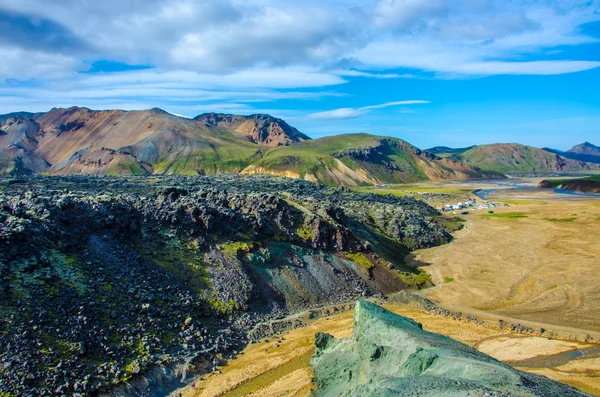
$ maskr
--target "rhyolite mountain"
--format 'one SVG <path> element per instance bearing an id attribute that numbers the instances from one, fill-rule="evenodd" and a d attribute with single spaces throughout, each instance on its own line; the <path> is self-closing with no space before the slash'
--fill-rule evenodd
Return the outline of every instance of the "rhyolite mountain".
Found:
<path id="1" fill-rule="evenodd" d="M 512 396 L 579 397 L 590 396 L 572 387 L 538 375 L 520 371 L 470 347 L 448 337 L 423 330 L 421 324 L 386 310 L 372 303 L 360 300 L 356 303 L 353 334 L 350 338 L 336 340 L 332 335 L 316 334 L 316 351 L 310 364 L 313 370 L 317 389 L 314 393 L 315 397 L 375 396 L 379 397 L 410 396 L 430 397 L 445 396 L 461 397 Z"/>
<path id="2" fill-rule="evenodd" d="M 495 143 L 497 144 L 480 145 L 459 149 L 453 149 L 442 147 L 437 147 L 426 150 L 440 157 L 453 159 L 457 161 L 461 161 L 477 167 L 483 170 L 494 171 L 505 173 L 514 172 L 581 172 L 600 171 L 600 165 L 568 158 L 561 153 L 553 153 L 547 150 L 514 143 Z"/>
<path id="3" fill-rule="evenodd" d="M 248 116 L 242 116 L 229 114 L 211 113 L 205 113 L 194 118 L 194 120 L 203 121 L 209 125 L 223 128 L 235 133 L 241 134 L 252 142 L 269 146 L 286 146 L 290 144 L 312 139 L 280 119 L 266 114 L 256 114 Z"/>
<path id="4" fill-rule="evenodd" d="M 342 135 L 312 140 L 280 119 L 265 115 L 241 116 L 211 113 L 189 119 L 169 114 L 159 109 L 140 111 L 107 110 L 102 112 L 74 106 L 67 109 L 53 109 L 45 113 L 16 113 L 0 116 L 0 175 L 33 175 L 41 173 L 52 175 L 81 174 L 104 175 L 140 175 L 160 174 L 213 175 L 222 173 L 273 174 L 305 179 L 331 185 L 355 185 L 428 180 L 485 178 L 499 175 L 453 159 L 443 159 L 419 149 L 397 138 L 381 137 L 364 134 Z"/>

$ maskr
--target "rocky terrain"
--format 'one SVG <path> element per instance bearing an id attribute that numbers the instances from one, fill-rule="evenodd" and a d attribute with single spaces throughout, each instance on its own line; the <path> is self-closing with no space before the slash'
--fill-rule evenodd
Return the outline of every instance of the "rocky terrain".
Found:
<path id="1" fill-rule="evenodd" d="M 200 115 L 193 119 L 176 116 L 157 108 L 143 111 L 93 110 L 85 108 L 73 107 L 66 109 L 53 109 L 45 113 L 14 113 L 0 116 L 0 175 L 67 175 L 74 174 L 97 175 L 149 175 L 153 174 L 210 175 L 227 173 L 272 174 L 304 179 L 332 186 L 353 186 L 368 184 L 427 180 L 485 178 L 502 176 L 492 172 L 483 172 L 477 168 L 459 161 L 440 158 L 422 151 L 399 139 L 380 137 L 364 134 L 344 135 L 313 140 L 282 120 L 265 114 L 245 116 L 210 113 Z"/>
<path id="2" fill-rule="evenodd" d="M 166 368 L 162 373 L 174 375 L 167 369 L 183 363 L 184 371 L 210 371 L 222 359 L 237 352 L 248 341 L 248 332 L 255 324 L 312 307 L 348 301 L 357 296 L 379 295 L 431 283 L 427 275 L 407 266 L 402 260 L 410 250 L 442 244 L 451 240 L 448 232 L 437 220 L 438 212 L 420 201 L 388 195 L 358 194 L 343 188 L 328 188 L 305 181 L 271 177 L 225 175 L 214 177 L 137 177 L 119 178 L 72 176 L 1 180 L 0 205 L 0 396 L 92 394 L 142 382 L 151 389 L 156 388 L 144 375 Z M 181 372 L 178 378 L 162 379 L 162 392 L 180 384 Z M 125 395 L 151 395 L 150 391 L 123 388 Z"/>
<path id="3" fill-rule="evenodd" d="M 534 172 L 558 172 L 565 173 L 599 171 L 600 165 L 578 159 L 571 158 L 564 153 L 556 151 L 552 152 L 548 150 L 514 143 L 499 143 L 487 145 L 480 145 L 459 149 L 453 149 L 442 147 L 433 148 L 428 150 L 438 156 L 464 162 L 487 171 L 495 171 L 505 173 Z"/>
<path id="4" fill-rule="evenodd" d="M 435 396 L 546 396 L 551 397 L 588 396 L 576 389 L 541 376 L 520 371 L 470 347 L 448 337 L 424 331 L 419 323 L 388 311 L 372 303 L 360 300 L 356 304 L 354 319 L 354 330 L 351 338 L 337 340 L 327 334 L 317 334 L 315 342 L 316 350 L 311 362 L 317 388 L 315 396 Z"/>

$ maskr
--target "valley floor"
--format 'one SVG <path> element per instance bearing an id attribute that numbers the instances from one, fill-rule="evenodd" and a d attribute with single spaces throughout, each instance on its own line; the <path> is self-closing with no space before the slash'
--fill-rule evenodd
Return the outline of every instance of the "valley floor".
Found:
<path id="1" fill-rule="evenodd" d="M 582 332 L 600 331 L 600 275 L 599 271 L 600 243 L 600 198 L 580 197 L 551 193 L 545 190 L 495 190 L 487 199 L 509 205 L 495 208 L 493 214 L 482 211 L 460 216 L 466 219 L 465 228 L 455 234 L 455 239 L 451 244 L 415 252 L 415 258 L 433 278 L 436 287 L 425 291 L 424 295 L 441 304 L 471 308 L 524 320 L 578 329 Z"/>
<path id="2" fill-rule="evenodd" d="M 476 348 L 520 369 L 544 375 L 569 384 L 594 395 L 600 395 L 600 346 L 584 340 L 600 340 L 600 275 L 598 271 L 600 252 L 600 199 L 556 194 L 546 190 L 519 188 L 492 191 L 486 200 L 501 202 L 492 215 L 485 210 L 459 215 L 466 220 L 464 229 L 456 233 L 454 242 L 447 245 L 415 252 L 413 260 L 431 274 L 436 286 L 421 293 L 446 308 L 474 315 L 490 324 L 497 324 L 500 319 L 513 323 L 517 322 L 537 330 L 541 328 L 552 331 L 560 337 L 555 339 L 520 334 L 424 313 L 418 310 L 399 306 L 387 307 L 396 312 L 421 322 L 426 330 L 444 334 Z M 244 352 L 217 373 L 196 381 L 195 386 L 180 391 L 185 396 L 308 396 L 311 389 L 309 362 L 313 352 L 314 333 L 326 332 L 338 337 L 350 336 L 352 329 L 352 311 L 316 320 L 312 325 L 248 346 Z M 463 189 L 498 188 L 495 184 L 477 186 L 469 183 L 429 185 L 437 193 L 445 190 L 464 196 Z M 535 186 L 535 180 L 527 180 L 526 185 Z M 428 191 L 426 185 L 413 188 Z M 392 187 L 385 192 L 394 192 Z"/>

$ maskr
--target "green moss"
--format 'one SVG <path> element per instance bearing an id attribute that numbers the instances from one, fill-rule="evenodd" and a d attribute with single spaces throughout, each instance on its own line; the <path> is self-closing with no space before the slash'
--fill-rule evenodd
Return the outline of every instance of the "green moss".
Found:
<path id="1" fill-rule="evenodd" d="M 219 245 L 219 248 L 226 256 L 233 257 L 237 256 L 239 252 L 250 252 L 254 247 L 254 243 L 243 242 L 237 241 L 225 243 Z"/>
<path id="2" fill-rule="evenodd" d="M 366 270 L 369 271 L 375 266 L 367 256 L 363 253 L 358 252 L 353 254 L 347 253 L 346 256 L 347 258 L 360 265 Z"/>
<path id="3" fill-rule="evenodd" d="M 139 250 L 152 259 L 153 262 L 188 285 L 198 293 L 207 288 L 209 278 L 207 270 L 209 266 L 203 259 L 204 254 L 197 249 L 197 245 L 191 240 L 183 241 L 171 235 L 164 238 L 159 241 L 148 241 L 144 244 L 139 246 Z"/>
<path id="4" fill-rule="evenodd" d="M 207 301 L 210 307 L 219 313 L 224 314 L 228 314 L 234 311 L 239 309 L 239 305 L 237 305 L 233 299 L 228 300 L 230 301 L 224 302 L 219 299 L 217 295 L 213 294 Z"/>
<path id="5" fill-rule="evenodd" d="M 130 374 L 134 374 L 139 372 L 141 368 L 137 359 L 132 359 L 123 369 L 124 371 Z"/>
<path id="6" fill-rule="evenodd" d="M 311 240 L 314 236 L 313 232 L 312 231 L 307 225 L 303 224 L 296 230 L 297 235 L 304 240 Z"/>

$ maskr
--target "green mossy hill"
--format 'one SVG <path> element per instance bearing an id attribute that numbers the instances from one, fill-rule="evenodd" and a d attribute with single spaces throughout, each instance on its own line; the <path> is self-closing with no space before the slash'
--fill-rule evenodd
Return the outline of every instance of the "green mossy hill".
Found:
<path id="1" fill-rule="evenodd" d="M 486 174 L 475 168 L 465 164 L 446 162 L 399 139 L 365 134 L 345 134 L 307 141 L 284 147 L 267 150 L 261 159 L 256 161 L 243 172 L 249 173 L 258 172 L 294 174 L 298 177 L 318 181 L 329 186 L 340 185 L 355 186 L 379 183 L 396 183 L 413 182 L 434 179 L 458 179 L 500 176 L 492 173 Z"/>
<path id="2" fill-rule="evenodd" d="M 255 323 L 313 307 L 345 302 L 360 296 L 390 294 L 411 285 L 404 275 L 414 273 L 402 261 L 408 251 L 445 243 L 451 239 L 447 229 L 436 220 L 441 214 L 421 201 L 389 195 L 355 193 L 345 188 L 330 188 L 300 180 L 279 177 L 222 175 L 214 177 L 154 176 L 100 177 L 68 176 L 0 180 L 0 347 L 0 385 L 10 395 L 92 394 L 126 382 L 150 369 L 194 355 L 209 363 L 244 346 L 247 332 Z"/>
<path id="3" fill-rule="evenodd" d="M 520 396 L 575 397 L 588 395 L 571 387 L 534 374 L 523 372 L 448 337 L 424 331 L 421 325 L 410 319 L 397 315 L 369 302 L 359 300 L 356 305 L 354 319 L 354 330 L 351 338 L 338 340 L 327 334 L 318 333 L 315 340 L 316 350 L 311 362 L 317 389 L 314 393 L 315 397 L 385 396 L 421 396 L 426 397 L 443 396 Z"/>

